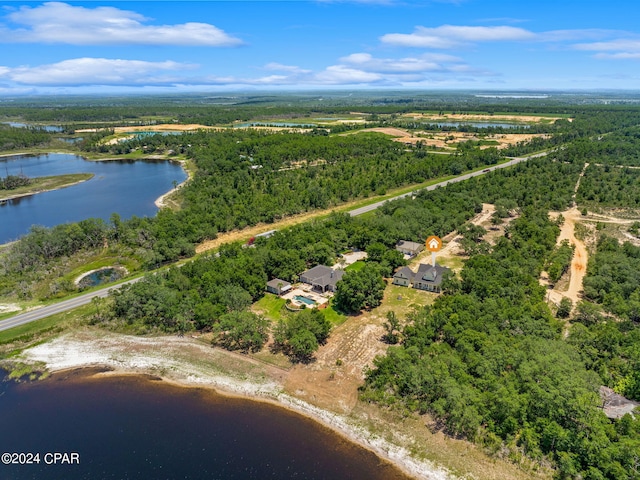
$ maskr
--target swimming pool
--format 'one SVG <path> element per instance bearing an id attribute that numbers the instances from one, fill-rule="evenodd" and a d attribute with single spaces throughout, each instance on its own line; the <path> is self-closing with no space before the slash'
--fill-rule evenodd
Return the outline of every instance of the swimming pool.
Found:
<path id="1" fill-rule="evenodd" d="M 304 303 L 308 305 L 316 305 L 316 302 L 313 300 L 307 297 L 300 295 L 296 295 L 293 297 L 296 301 Z"/>

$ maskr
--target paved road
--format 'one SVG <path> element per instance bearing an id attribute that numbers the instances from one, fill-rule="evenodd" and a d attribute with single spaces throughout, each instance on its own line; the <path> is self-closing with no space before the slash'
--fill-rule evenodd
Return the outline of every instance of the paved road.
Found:
<path id="1" fill-rule="evenodd" d="M 526 157 L 513 157 L 510 161 L 497 165 L 489 167 L 483 170 L 461 175 L 452 179 L 435 184 L 400 195 L 356 209 L 349 211 L 350 216 L 358 216 L 376 209 L 383 205 L 386 202 L 414 195 L 420 191 L 424 190 L 431 191 L 439 187 L 443 187 L 451 183 L 455 183 L 466 180 L 472 177 L 483 175 L 493 170 L 509 167 L 532 158 L 536 158 L 546 156 L 548 152 L 544 152 Z"/>
<path id="2" fill-rule="evenodd" d="M 106 287 L 74 298 L 28 312 L 16 315 L 6 320 L 0 321 L 0 331 L 6 330 L 21 325 L 45 318 L 51 315 L 63 312 L 90 303 L 94 297 L 106 297 L 111 289 L 116 288 L 122 285 L 133 283 L 138 281 L 143 277 L 139 277 L 114 286 Z M 530 159 L 545 156 L 548 152 L 544 152 L 526 157 L 516 157 L 505 163 L 489 167 L 484 170 L 462 175 L 449 180 L 420 189 L 363 207 L 353 210 L 348 213 L 352 216 L 358 216 L 376 209 L 385 203 L 389 201 L 413 195 L 422 190 L 430 191 L 440 187 L 444 187 L 450 183 L 454 183 L 466 180 L 472 177 L 478 176 L 500 168 L 505 168 Z"/>
<path id="3" fill-rule="evenodd" d="M 108 295 L 110 290 L 125 284 L 135 283 L 143 277 L 138 277 L 124 282 L 115 287 L 113 286 L 107 287 L 67 300 L 62 301 L 48 306 L 43 307 L 24 313 L 16 315 L 6 320 L 0 321 L 0 331 L 7 330 L 11 328 L 29 323 L 59 313 L 90 303 L 94 297 L 104 298 Z"/>

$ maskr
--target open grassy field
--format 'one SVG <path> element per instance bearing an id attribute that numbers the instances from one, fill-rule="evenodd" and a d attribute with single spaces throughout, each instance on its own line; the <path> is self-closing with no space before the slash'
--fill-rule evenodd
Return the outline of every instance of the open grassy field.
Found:
<path id="1" fill-rule="evenodd" d="M 286 300 L 274 294 L 266 293 L 261 299 L 254 303 L 252 310 L 257 313 L 260 313 L 270 320 L 275 322 L 281 319 Z"/>

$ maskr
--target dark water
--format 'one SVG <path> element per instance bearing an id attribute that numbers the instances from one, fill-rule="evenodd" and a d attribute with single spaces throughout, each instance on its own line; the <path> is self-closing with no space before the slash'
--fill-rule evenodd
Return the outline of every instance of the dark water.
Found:
<path id="1" fill-rule="evenodd" d="M 24 465 L 0 465 L 0 478 L 7 480 L 75 480 L 130 479 L 151 480 L 200 479 L 204 480 L 299 479 L 407 480 L 405 476 L 367 451 L 344 440 L 325 428 L 303 417 L 267 404 L 223 397 L 201 389 L 185 389 L 138 377 L 112 377 L 100 380 L 81 377 L 87 373 L 58 374 L 50 379 L 34 384 L 17 384 L 5 382 L 0 385 L 0 454 L 6 452 L 40 453 L 40 464 Z M 67 465 L 44 464 L 45 453 L 78 453 L 79 464 Z"/>
<path id="2" fill-rule="evenodd" d="M 91 180 L 67 188 L 14 199 L 0 205 L 0 243 L 5 243 L 27 233 L 32 224 L 43 225 L 48 227 L 67 222 L 79 221 L 91 217 L 97 217 L 108 221 L 111 214 L 116 211 L 123 219 L 133 216 L 153 216 L 158 211 L 154 203 L 157 198 L 173 188 L 173 182 L 181 183 L 187 176 L 179 164 L 163 161 L 120 161 L 91 162 L 72 154 L 49 154 L 33 156 L 19 156 L 0 158 L 0 176 L 22 174 L 32 177 L 76 173 L 95 173 Z"/>
<path id="3" fill-rule="evenodd" d="M 86 288 L 101 285 L 101 284 L 113 282 L 123 277 L 123 272 L 117 269 L 113 268 L 103 268 L 96 271 L 85 276 L 78 282 L 78 286 L 82 288 Z"/>

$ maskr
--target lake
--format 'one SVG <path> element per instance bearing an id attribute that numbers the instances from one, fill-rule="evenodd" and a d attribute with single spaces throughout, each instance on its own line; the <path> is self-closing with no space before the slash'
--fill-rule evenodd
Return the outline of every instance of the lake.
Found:
<path id="1" fill-rule="evenodd" d="M 28 124 L 16 122 L 0 122 L 3 124 L 16 128 L 29 128 L 40 129 L 49 132 L 61 132 L 65 129 L 60 126 L 48 125 L 44 125 Z"/>
<path id="2" fill-rule="evenodd" d="M 52 153 L 43 155 L 0 157 L 0 176 L 23 174 L 32 177 L 77 173 L 93 173 L 94 177 L 88 181 L 66 188 L 13 199 L 0 206 L 0 244 L 13 240 L 27 233 L 32 225 L 54 226 L 61 223 L 77 221 L 96 216 L 107 221 L 113 212 L 117 212 L 124 219 L 133 216 L 153 216 L 158 210 L 154 203 L 156 199 L 173 188 L 173 182 L 182 183 L 186 178 L 186 173 L 178 163 L 145 160 L 127 161 L 88 161 L 77 155 Z"/>
<path id="3" fill-rule="evenodd" d="M 85 370 L 57 374 L 42 382 L 18 384 L 5 381 L 0 384 L 0 452 L 40 453 L 41 464 L 21 465 L 0 465 L 3 480 L 95 479 L 170 480 L 176 479 L 203 480 L 299 479 L 408 480 L 405 475 L 370 452 L 344 439 L 328 429 L 302 416 L 269 404 L 242 399 L 225 397 L 208 390 L 176 387 L 147 377 L 126 377 L 88 378 Z M 79 464 L 65 465 L 44 464 L 45 453 L 77 453 Z"/>

